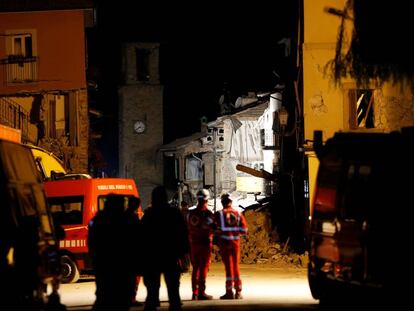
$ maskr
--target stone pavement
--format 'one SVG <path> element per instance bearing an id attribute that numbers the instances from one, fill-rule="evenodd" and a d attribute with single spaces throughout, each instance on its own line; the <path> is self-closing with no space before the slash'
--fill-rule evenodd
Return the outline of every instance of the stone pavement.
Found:
<path id="1" fill-rule="evenodd" d="M 190 273 L 183 274 L 181 281 L 180 291 L 185 310 L 209 308 L 216 309 L 225 309 L 228 304 L 229 308 L 233 305 L 238 305 L 240 308 L 260 304 L 295 304 L 315 306 L 317 302 L 311 296 L 308 285 L 306 273 L 306 269 L 286 266 L 282 267 L 255 264 L 249 265 L 245 264 L 241 265 L 241 276 L 243 283 L 243 300 L 225 301 L 219 299 L 219 296 L 223 295 L 225 291 L 225 278 L 224 267 L 222 263 L 212 263 L 207 280 L 207 293 L 213 296 L 214 300 L 210 301 L 191 301 L 191 277 Z M 60 291 L 62 301 L 68 308 L 68 310 L 90 310 L 94 300 L 94 294 L 95 286 L 93 277 L 74 284 L 62 284 Z M 162 279 L 160 292 L 161 306 L 160 310 L 168 310 L 168 299 L 165 284 Z M 137 297 L 139 301 L 145 301 L 146 290 L 144 285 L 140 284 Z M 143 310 L 142 306 L 130 308 L 132 310 Z"/>

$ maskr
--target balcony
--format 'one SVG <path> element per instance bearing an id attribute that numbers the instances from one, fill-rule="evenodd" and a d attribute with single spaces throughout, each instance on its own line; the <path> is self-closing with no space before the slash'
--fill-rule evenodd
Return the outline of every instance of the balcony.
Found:
<path id="1" fill-rule="evenodd" d="M 34 56 L 30 57 L 27 57 L 19 55 L 9 55 L 8 57 L 0 60 L 0 64 L 4 66 L 4 70 L 5 82 L 9 84 L 20 83 L 28 83 L 37 81 L 38 75 L 38 57 Z"/>

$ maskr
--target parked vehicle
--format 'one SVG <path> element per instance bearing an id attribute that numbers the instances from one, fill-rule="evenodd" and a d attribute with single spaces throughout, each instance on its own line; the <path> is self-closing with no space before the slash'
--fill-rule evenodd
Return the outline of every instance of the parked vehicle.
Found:
<path id="1" fill-rule="evenodd" d="M 57 235 L 53 221 L 49 211 L 41 178 L 30 150 L 21 144 L 0 139 L 0 196 L 1 200 L 0 207 L 0 273 L 4 285 L 0 295 L 1 304 L 21 310 L 44 310 L 51 307 L 49 303 L 53 302 L 60 305 L 58 290 L 60 279 L 60 265 Z M 47 294 L 48 287 L 52 290 L 52 295 Z"/>
<path id="2" fill-rule="evenodd" d="M 52 153 L 40 147 L 28 144 L 24 145 L 31 150 L 39 171 L 41 175 L 43 180 L 49 180 L 53 178 L 57 175 L 63 175 L 67 174 L 65 169 L 61 160 Z"/>
<path id="3" fill-rule="evenodd" d="M 0 139 L 18 144 L 22 148 L 27 150 L 31 156 L 30 163 L 35 163 L 36 173 L 43 181 L 49 207 L 45 206 L 49 212 L 49 208 L 54 222 L 64 229 L 65 237 L 59 241 L 59 251 L 61 267 L 59 279 L 64 283 L 76 282 L 80 277 L 81 272 L 92 272 L 92 266 L 88 255 L 87 238 L 87 230 L 88 224 L 97 211 L 102 209 L 107 195 L 111 193 L 125 195 L 125 205 L 132 196 L 138 197 L 138 191 L 134 180 L 117 178 L 92 179 L 88 174 L 68 174 L 63 166 L 62 161 L 52 153 L 40 147 L 28 144 L 21 144 L 21 131 L 7 126 L 0 125 Z M 142 206 L 138 210 L 142 217 Z M 12 160 L 18 161 L 18 157 Z M 12 161 L 5 164 L 13 164 Z"/>
<path id="4" fill-rule="evenodd" d="M 44 185 L 51 212 L 55 222 L 60 224 L 65 229 L 65 239 L 60 241 L 60 248 L 62 268 L 62 283 L 77 282 L 82 272 L 92 272 L 92 268 L 87 246 L 88 225 L 93 216 L 99 211 L 103 209 L 106 198 L 109 194 L 119 194 L 125 196 L 125 205 L 130 197 L 139 197 L 137 188 L 133 179 L 111 178 L 93 179 L 89 175 L 79 174 L 73 174 L 69 175 L 64 175 L 55 180 L 45 181 Z M 140 211 L 142 214 L 142 209 L 140 206 Z"/>
<path id="5" fill-rule="evenodd" d="M 342 303 L 360 295 L 368 301 L 378 300 L 389 297 L 396 297 L 392 294 L 402 295 L 404 288 L 402 281 L 411 272 L 399 270 L 404 264 L 400 261 L 404 254 L 400 254 L 412 244 L 409 238 L 412 234 L 410 230 L 413 201 L 411 194 L 413 190 L 414 165 L 410 155 L 414 142 L 413 128 L 404 128 L 400 132 L 384 133 L 337 133 L 322 146 L 321 135 L 315 135 L 314 147 L 320 162 L 315 191 L 313 212 L 311 219 L 309 242 L 310 242 L 308 275 L 311 292 L 314 298 L 324 302 Z"/>

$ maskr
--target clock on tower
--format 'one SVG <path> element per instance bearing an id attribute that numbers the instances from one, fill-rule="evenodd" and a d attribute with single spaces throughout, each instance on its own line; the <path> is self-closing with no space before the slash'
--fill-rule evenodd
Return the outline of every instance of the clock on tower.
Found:
<path id="1" fill-rule="evenodd" d="M 146 129 L 146 125 L 144 121 L 138 120 L 139 121 L 135 121 L 134 126 L 134 131 L 137 133 L 144 133 Z"/>

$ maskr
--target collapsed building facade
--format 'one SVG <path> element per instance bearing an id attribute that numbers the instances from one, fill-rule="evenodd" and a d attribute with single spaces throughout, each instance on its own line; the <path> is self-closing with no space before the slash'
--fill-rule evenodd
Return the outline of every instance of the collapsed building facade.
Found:
<path id="1" fill-rule="evenodd" d="M 222 115 L 209 123 L 205 122 L 201 124 L 201 131 L 190 136 L 178 139 L 168 144 L 162 146 L 161 150 L 166 158 L 172 157 L 174 161 L 165 161 L 173 164 L 174 175 L 178 183 L 177 201 L 185 200 L 192 205 L 196 204 L 195 194 L 201 187 L 210 190 L 212 199 L 219 197 L 223 193 L 232 193 L 234 198 L 246 199 L 249 194 L 265 196 L 270 195 L 274 192 L 276 185 L 273 180 L 265 178 L 278 172 L 279 168 L 280 143 L 273 130 L 278 120 L 275 116 L 281 108 L 281 94 L 266 94 L 261 97 L 249 97 L 246 105 L 241 105 L 230 113 Z M 214 209 L 219 208 L 216 203 Z"/>
<path id="2" fill-rule="evenodd" d="M 169 187 L 178 189 L 172 199 L 178 205 L 182 200 L 186 201 L 192 206 L 196 205 L 196 192 L 202 188 L 208 189 L 211 195 L 208 205 L 213 212 L 222 208 L 219 198 L 222 193 L 229 193 L 233 201 L 233 207 L 245 212 L 251 225 L 250 234 L 245 243 L 245 250 L 242 262 L 249 263 L 260 260 L 271 261 L 285 251 L 292 233 L 292 220 L 295 216 L 290 205 L 281 200 L 280 182 L 283 178 L 283 161 L 282 157 L 284 145 L 287 114 L 283 105 L 281 92 L 251 95 L 237 99 L 235 106 L 211 122 L 202 122 L 200 131 L 190 136 L 178 139 L 162 146 L 160 150 L 164 155 L 164 165 L 166 174 L 165 183 L 168 187 L 168 180 L 173 180 Z M 261 219 L 260 226 L 257 226 L 257 219 Z M 261 244 L 265 247 L 256 247 Z M 215 253 L 215 258 L 220 257 Z"/>

